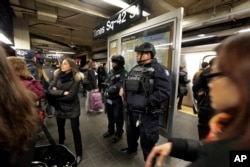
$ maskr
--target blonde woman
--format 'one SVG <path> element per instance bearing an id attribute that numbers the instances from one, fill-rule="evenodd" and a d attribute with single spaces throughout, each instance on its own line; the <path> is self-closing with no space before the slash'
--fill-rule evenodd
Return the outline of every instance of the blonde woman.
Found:
<path id="1" fill-rule="evenodd" d="M 27 66 L 26 62 L 22 59 L 18 57 L 8 57 L 7 59 L 10 64 L 11 67 L 14 72 L 20 79 L 25 86 L 27 88 L 32 91 L 32 92 L 36 94 L 36 100 L 42 99 L 45 95 L 44 90 L 40 82 L 33 77 L 29 71 L 27 67 Z"/>

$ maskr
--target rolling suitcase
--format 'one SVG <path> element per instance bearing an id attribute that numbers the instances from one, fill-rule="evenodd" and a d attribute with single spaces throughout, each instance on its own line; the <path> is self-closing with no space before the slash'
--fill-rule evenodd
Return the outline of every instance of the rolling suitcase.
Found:
<path id="1" fill-rule="evenodd" d="M 92 92 L 90 93 L 89 104 L 90 110 L 98 110 L 103 109 L 104 106 L 103 105 L 102 96 L 100 92 Z"/>

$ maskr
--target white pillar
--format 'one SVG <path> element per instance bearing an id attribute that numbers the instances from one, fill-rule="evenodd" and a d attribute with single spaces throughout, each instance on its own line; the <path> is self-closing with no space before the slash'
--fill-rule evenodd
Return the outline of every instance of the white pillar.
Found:
<path id="1" fill-rule="evenodd" d="M 30 51 L 30 37 L 29 33 L 28 20 L 21 18 L 14 18 L 13 20 L 14 36 L 14 40 L 15 48 L 18 49 L 29 49 Z"/>

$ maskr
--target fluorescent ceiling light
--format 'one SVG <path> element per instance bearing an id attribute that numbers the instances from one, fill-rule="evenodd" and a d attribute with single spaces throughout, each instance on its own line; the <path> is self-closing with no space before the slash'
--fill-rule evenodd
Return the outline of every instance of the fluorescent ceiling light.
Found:
<path id="1" fill-rule="evenodd" d="M 119 0 L 103 0 L 103 1 L 112 5 L 115 6 L 119 7 L 123 9 L 128 8 L 130 5 L 123 1 Z M 145 17 L 150 15 L 151 14 L 145 11 L 142 11 L 142 15 Z M 132 10 L 134 9 L 129 9 Z"/>
<path id="2" fill-rule="evenodd" d="M 71 52 L 61 51 L 49 51 L 50 53 L 63 54 L 75 54 L 75 52 Z"/>
<path id="3" fill-rule="evenodd" d="M 199 37 L 203 37 L 207 35 L 204 34 L 203 34 L 196 35 Z"/>
<path id="4" fill-rule="evenodd" d="M 155 45 L 155 48 L 166 46 L 169 46 L 174 44 L 172 43 L 169 43 L 165 44 Z"/>
<path id="5" fill-rule="evenodd" d="M 209 38 L 216 37 L 213 35 L 209 36 L 199 37 L 187 39 L 182 40 L 183 43 L 186 42 L 197 40 L 199 40 Z"/>
<path id="6" fill-rule="evenodd" d="M 12 44 L 12 43 L 4 34 L 0 33 L 0 41 L 4 42 L 6 44 Z"/>
<path id="7" fill-rule="evenodd" d="M 250 28 L 246 28 L 248 29 L 243 29 L 238 31 L 238 33 L 250 32 Z"/>

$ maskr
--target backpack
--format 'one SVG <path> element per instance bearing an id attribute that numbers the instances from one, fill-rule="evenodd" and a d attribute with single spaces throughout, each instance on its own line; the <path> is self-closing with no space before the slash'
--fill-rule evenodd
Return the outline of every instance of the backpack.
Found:
<path id="1" fill-rule="evenodd" d="M 87 71 L 83 72 L 84 76 L 84 79 L 82 81 L 83 85 L 88 85 L 90 83 L 89 76 L 89 70 L 85 70 Z"/>

